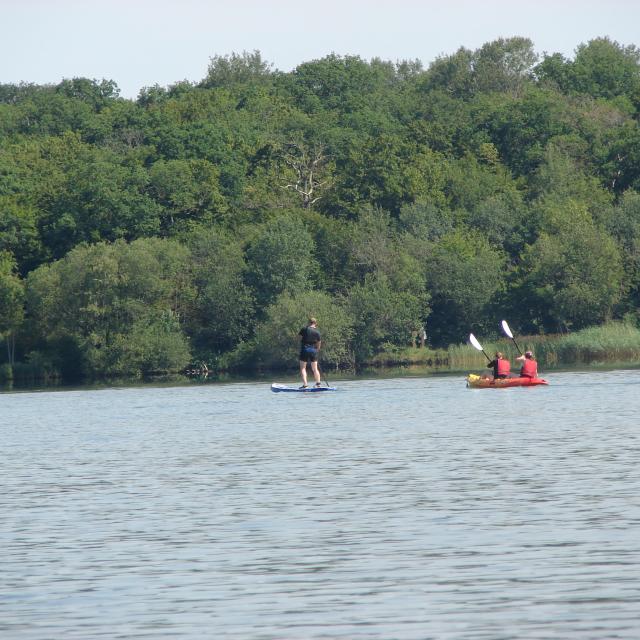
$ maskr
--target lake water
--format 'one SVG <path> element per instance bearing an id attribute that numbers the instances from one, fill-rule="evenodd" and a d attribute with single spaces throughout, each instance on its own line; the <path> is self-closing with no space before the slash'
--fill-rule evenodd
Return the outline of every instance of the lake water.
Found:
<path id="1" fill-rule="evenodd" d="M 338 392 L 322 394 L 273 394 L 266 383 L 216 384 L 0 394 L 0 636 L 3 640 L 123 638 L 326 639 L 410 639 L 639 638 L 640 624 L 640 371 L 550 373 L 550 387 L 470 391 L 461 376 L 337 381 Z"/>

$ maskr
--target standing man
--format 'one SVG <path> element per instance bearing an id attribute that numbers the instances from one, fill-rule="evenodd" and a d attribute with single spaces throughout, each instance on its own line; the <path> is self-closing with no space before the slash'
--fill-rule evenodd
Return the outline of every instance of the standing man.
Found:
<path id="1" fill-rule="evenodd" d="M 303 384 L 301 388 L 307 388 L 307 363 L 311 363 L 316 388 L 321 386 L 321 379 L 317 361 L 318 355 L 321 345 L 321 335 L 317 328 L 317 321 L 314 317 L 309 317 L 307 326 L 301 329 L 299 333 L 301 337 L 301 345 L 299 358 L 300 372 Z"/>

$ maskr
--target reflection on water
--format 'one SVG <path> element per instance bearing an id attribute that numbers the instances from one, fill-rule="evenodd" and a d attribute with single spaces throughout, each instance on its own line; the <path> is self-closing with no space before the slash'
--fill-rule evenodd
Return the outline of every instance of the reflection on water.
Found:
<path id="1" fill-rule="evenodd" d="M 551 374 L 548 389 L 466 390 L 463 376 L 343 381 L 335 394 L 272 394 L 267 383 L 0 394 L 2 589 L 0 593 L 0 638 L 359 638 L 636 638 L 640 600 L 640 480 L 638 423 L 640 371 L 614 371 L 601 374 L 567 373 Z"/>

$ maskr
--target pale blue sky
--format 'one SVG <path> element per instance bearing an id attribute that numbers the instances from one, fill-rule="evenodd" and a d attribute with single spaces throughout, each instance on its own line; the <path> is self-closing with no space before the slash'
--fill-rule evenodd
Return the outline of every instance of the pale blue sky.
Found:
<path id="1" fill-rule="evenodd" d="M 18 82 L 51 83 L 76 76 L 113 79 L 124 97 L 134 98 L 142 87 L 157 84 L 165 86 L 181 80 L 197 81 L 204 78 L 211 56 L 257 50 L 278 69 L 289 71 L 301 63 L 333 53 L 389 60 L 420 59 L 426 67 L 439 55 L 452 53 L 462 46 L 473 49 L 498 37 L 523 36 L 531 38 L 537 52 L 560 52 L 571 58 L 577 45 L 599 36 L 608 36 L 619 43 L 640 45 L 640 0 L 421 0 L 272 0 L 0 0 L 0 83 Z"/>

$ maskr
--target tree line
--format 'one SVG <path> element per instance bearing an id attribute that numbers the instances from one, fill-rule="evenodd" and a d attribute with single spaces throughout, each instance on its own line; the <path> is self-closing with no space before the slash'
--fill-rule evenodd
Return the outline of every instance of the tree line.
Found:
<path id="1" fill-rule="evenodd" d="M 136 100 L 122 99 L 114 81 L 72 78 L 55 85 L 0 84 L 0 335 L 6 344 L 0 359 L 9 368 L 20 363 L 74 377 L 92 375 L 135 375 L 179 370 L 196 361 L 219 369 L 277 367 L 295 361 L 295 334 L 308 314 L 318 317 L 325 341 L 324 361 L 335 366 L 358 366 L 382 350 L 411 344 L 424 326 L 428 344 L 435 348 L 462 341 L 470 330 L 490 336 L 505 315 L 521 333 L 542 334 L 573 331 L 619 318 L 637 324 L 640 293 L 640 50 L 602 37 L 577 46 L 573 59 L 555 53 L 538 56 L 530 39 L 512 37 L 440 57 L 425 68 L 419 61 L 392 62 L 334 55 L 304 63 L 287 73 L 276 70 L 256 52 L 213 57 L 203 81 L 142 88 Z"/>

